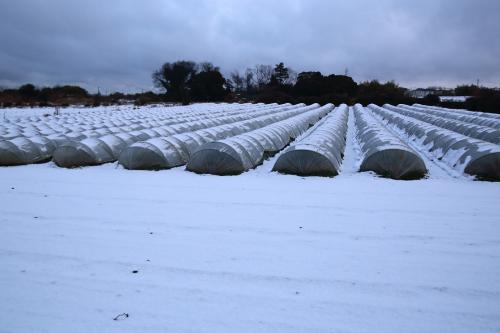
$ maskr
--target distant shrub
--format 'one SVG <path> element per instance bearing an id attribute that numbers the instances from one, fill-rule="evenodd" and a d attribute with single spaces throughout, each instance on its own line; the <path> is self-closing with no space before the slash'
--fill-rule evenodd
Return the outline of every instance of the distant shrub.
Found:
<path id="1" fill-rule="evenodd" d="M 423 104 L 430 105 L 438 105 L 440 104 L 440 100 L 439 96 L 431 94 L 430 94 L 426 96 L 421 100 L 422 105 Z"/>

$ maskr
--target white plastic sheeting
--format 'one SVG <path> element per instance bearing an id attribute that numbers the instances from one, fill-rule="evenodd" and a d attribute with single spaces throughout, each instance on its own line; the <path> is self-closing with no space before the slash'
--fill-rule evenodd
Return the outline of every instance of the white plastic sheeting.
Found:
<path id="1" fill-rule="evenodd" d="M 395 179 L 417 179 L 423 177 L 427 171 L 425 164 L 417 153 L 405 143 L 387 130 L 378 120 L 373 117 L 367 109 L 358 104 L 354 108 L 356 131 L 356 136 L 360 146 L 363 155 L 360 167 L 360 171 L 373 171 L 383 176 Z"/>
<path id="2" fill-rule="evenodd" d="M 317 104 L 309 106 L 310 110 L 293 117 L 264 127 L 250 132 L 225 139 L 205 144 L 192 154 L 187 164 L 187 170 L 199 173 L 204 173 L 220 175 L 236 175 L 253 168 L 262 163 L 265 158 L 278 152 L 333 109 L 333 105 L 329 104 L 321 107 Z"/>
<path id="3" fill-rule="evenodd" d="M 289 106 L 276 109 L 265 109 L 253 113 L 254 118 L 191 132 L 164 137 L 155 138 L 135 143 L 123 150 L 119 158 L 119 163 L 127 169 L 156 170 L 170 168 L 186 164 L 191 154 L 203 144 L 248 132 L 291 117 L 307 111 L 310 107 L 299 105 L 294 106 Z"/>
<path id="4" fill-rule="evenodd" d="M 490 127 L 490 128 L 500 130 L 500 117 L 497 118 L 498 115 L 485 113 L 467 111 L 463 110 L 457 110 L 441 108 L 433 107 L 429 107 L 421 105 L 417 105 L 411 106 L 401 104 L 397 106 L 399 106 L 411 110 L 425 113 L 430 114 L 438 115 L 444 117 L 448 119 L 453 119 L 478 125 Z"/>
<path id="5" fill-rule="evenodd" d="M 4 166 L 37 163 L 50 160 L 54 151 L 58 146 L 90 138 L 102 137 L 111 134 L 116 134 L 122 138 L 128 138 L 127 133 L 163 126 L 182 123 L 202 119 L 208 119 L 218 114 L 225 114 L 240 113 L 249 108 L 255 108 L 250 104 L 241 105 L 235 104 L 229 104 L 223 108 L 208 105 L 205 110 L 193 110 L 189 108 L 161 108 L 147 112 L 135 110 L 102 113 L 96 115 L 91 111 L 87 114 L 82 115 L 78 114 L 65 117 L 53 117 L 43 122 L 43 117 L 25 117 L 17 118 L 17 123 L 7 119 L 1 124 L 0 133 L 4 136 L 0 136 L 0 165 Z M 264 106 L 259 104 L 254 107 L 258 110 Z"/>
<path id="6" fill-rule="evenodd" d="M 41 116 L 19 117 L 12 119 L 7 118 L 0 122 L 0 140 L 6 140 L 18 137 L 49 136 L 49 135 L 58 134 L 78 133 L 87 137 L 125 131 L 119 127 L 126 127 L 131 126 L 137 129 L 149 128 L 161 126 L 182 121 L 186 122 L 191 121 L 203 116 L 208 117 L 214 112 L 221 109 L 209 104 L 204 110 L 189 109 L 189 106 L 180 108 L 134 109 L 95 111 L 89 110 L 84 113 L 80 113 L 57 116 Z M 228 104 L 224 107 L 228 111 L 238 111 L 250 108 L 257 109 L 263 107 L 263 104 Z M 94 134 L 92 131 L 98 131 Z"/>
<path id="7" fill-rule="evenodd" d="M 235 111 L 229 112 L 222 110 L 213 113 L 207 117 L 201 117 L 195 121 L 186 122 L 136 131 L 113 134 L 95 138 L 89 138 L 79 141 L 74 141 L 65 143 L 56 148 L 53 154 L 53 160 L 58 166 L 65 167 L 75 167 L 97 165 L 116 161 L 119 157 L 123 149 L 136 142 L 161 137 L 199 130 L 248 119 L 251 119 L 255 110 L 249 109 Z M 274 105 L 271 109 L 280 108 Z M 258 108 L 257 111 L 262 109 Z"/>
<path id="8" fill-rule="evenodd" d="M 372 104 L 368 107 L 388 124 L 407 136 L 412 141 L 426 149 L 438 159 L 443 161 L 450 166 L 459 172 L 464 172 L 470 175 L 476 176 L 480 179 L 496 180 L 500 180 L 500 146 L 492 143 L 477 139 L 468 137 L 458 133 L 406 116 Z"/>
<path id="9" fill-rule="evenodd" d="M 500 131 L 487 126 L 478 125 L 473 123 L 452 119 L 448 119 L 443 115 L 437 115 L 431 111 L 428 113 L 424 111 L 423 112 L 415 111 L 411 109 L 408 109 L 400 105 L 396 106 L 385 104 L 383 107 L 392 111 L 423 121 L 436 126 L 450 130 L 467 136 L 497 144 L 500 144 Z"/>
<path id="10" fill-rule="evenodd" d="M 432 110 L 449 112 L 454 113 L 459 113 L 463 115 L 472 115 L 470 116 L 478 117 L 494 119 L 500 120 L 500 114 L 489 113 L 487 112 L 472 111 L 464 109 L 453 109 L 435 106 L 424 105 L 416 103 L 412 105 L 415 107 Z"/>
<path id="11" fill-rule="evenodd" d="M 303 176 L 334 176 L 338 174 L 343 156 L 346 140 L 348 113 L 348 106 L 344 104 L 338 107 L 323 119 L 303 137 L 287 149 L 280 156 L 274 165 L 273 170 L 281 173 L 298 175 Z"/>
<path id="12" fill-rule="evenodd" d="M 41 136 L 38 137 L 30 138 L 19 137 L 11 140 L 0 141 L 0 166 L 6 166 L 21 165 L 31 163 L 37 163 L 46 162 L 50 160 L 52 152 L 55 148 L 54 143 L 50 140 Z"/>

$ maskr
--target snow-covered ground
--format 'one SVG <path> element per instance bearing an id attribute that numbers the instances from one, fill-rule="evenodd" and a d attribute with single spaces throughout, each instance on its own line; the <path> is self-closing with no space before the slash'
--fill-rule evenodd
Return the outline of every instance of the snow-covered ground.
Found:
<path id="1" fill-rule="evenodd" d="M 238 176 L 223 177 L 192 174 L 181 168 L 156 172 L 128 171 L 114 164 L 76 169 L 61 169 L 51 163 L 0 168 L 0 332 L 470 332 L 500 332 L 500 187 L 498 183 L 478 182 L 442 171 L 444 167 L 426 159 L 430 174 L 428 179 L 417 181 L 395 181 L 357 172 L 359 149 L 354 139 L 351 110 L 347 145 L 341 174 L 334 178 L 285 176 L 270 172 L 278 155 L 257 168 Z"/>

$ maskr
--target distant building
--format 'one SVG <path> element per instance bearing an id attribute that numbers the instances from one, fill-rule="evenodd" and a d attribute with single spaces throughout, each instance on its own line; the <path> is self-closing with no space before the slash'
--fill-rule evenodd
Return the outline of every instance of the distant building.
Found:
<path id="1" fill-rule="evenodd" d="M 453 93 L 453 89 L 444 88 L 438 87 L 431 87 L 427 88 L 418 88 L 413 90 L 409 90 L 407 93 L 409 97 L 416 98 L 424 98 L 429 95 L 443 96 L 444 95 L 450 95 Z"/>
<path id="2" fill-rule="evenodd" d="M 464 102 L 469 98 L 472 96 L 439 96 L 440 101 L 443 102 Z"/>
<path id="3" fill-rule="evenodd" d="M 419 89 L 410 90 L 407 92 L 408 96 L 412 97 L 413 98 L 423 98 L 433 93 L 429 90 L 428 89 L 418 88 Z"/>

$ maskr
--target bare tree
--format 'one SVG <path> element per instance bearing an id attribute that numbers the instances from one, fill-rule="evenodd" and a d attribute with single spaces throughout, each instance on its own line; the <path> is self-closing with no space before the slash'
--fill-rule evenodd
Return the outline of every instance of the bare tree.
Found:
<path id="1" fill-rule="evenodd" d="M 288 77 L 284 82 L 284 84 L 289 85 L 295 85 L 295 84 L 297 81 L 298 73 L 292 69 L 290 68 L 288 68 Z"/>
<path id="2" fill-rule="evenodd" d="M 241 74 L 237 71 L 233 71 L 230 75 L 230 79 L 236 92 L 240 92 L 244 90 L 244 77 L 240 75 Z"/>
<path id="3" fill-rule="evenodd" d="M 272 75 L 273 75 L 273 70 L 272 66 L 268 65 L 264 65 L 260 64 L 262 65 L 256 65 L 254 69 L 255 77 L 256 82 L 259 88 L 263 88 L 266 85 L 270 83 Z"/>
<path id="4" fill-rule="evenodd" d="M 245 90 L 248 92 L 253 90 L 254 84 L 254 72 L 252 69 L 248 68 L 247 68 L 245 72 L 244 81 L 245 86 Z"/>

